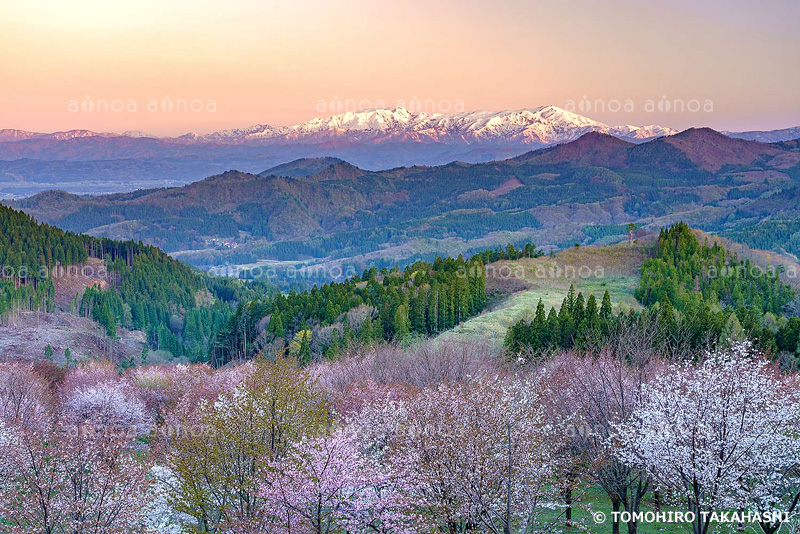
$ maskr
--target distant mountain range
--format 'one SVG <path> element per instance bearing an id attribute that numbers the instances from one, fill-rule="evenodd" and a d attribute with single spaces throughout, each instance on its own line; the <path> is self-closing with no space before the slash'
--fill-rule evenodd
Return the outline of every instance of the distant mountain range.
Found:
<path id="1" fill-rule="evenodd" d="M 264 170 L 260 174 L 231 171 L 183 186 L 101 196 L 77 195 L 55 191 L 40 193 L 12 205 L 61 228 L 119 239 L 130 238 L 155 244 L 198 266 L 251 264 L 263 261 L 346 261 L 390 264 L 438 253 L 456 254 L 511 241 L 534 240 L 538 245 L 556 247 L 622 238 L 630 221 L 654 229 L 678 220 L 712 231 L 730 230 L 772 218 L 800 219 L 800 143 L 769 144 L 733 138 L 703 127 L 640 143 L 632 143 L 604 133 L 588 132 L 575 141 L 530 151 L 509 159 L 476 164 L 460 163 L 371 171 L 334 157 L 301 159 Z"/>
<path id="2" fill-rule="evenodd" d="M 403 107 L 347 112 L 326 118 L 316 118 L 294 126 L 276 127 L 268 125 L 255 125 L 247 128 L 224 130 L 204 135 L 189 133 L 176 137 L 159 137 L 137 131 L 114 133 L 97 133 L 85 130 L 50 133 L 40 133 L 17 130 L 0 130 L 0 143 L 23 141 L 66 141 L 93 137 L 104 139 L 123 137 L 134 139 L 156 139 L 174 145 L 208 144 L 231 145 L 261 145 L 265 144 L 347 142 L 355 143 L 411 141 L 425 143 L 512 143 L 526 145 L 548 145 L 570 141 L 591 130 L 631 140 L 643 140 L 676 133 L 673 129 L 655 125 L 642 127 L 632 126 L 610 126 L 554 106 L 543 106 L 538 108 L 504 111 L 473 111 L 450 114 L 436 113 L 414 113 Z M 37 150 L 51 145 L 43 142 L 17 146 L 20 155 L 31 154 Z M 76 154 L 76 158 L 83 158 L 84 154 Z"/>
<path id="3" fill-rule="evenodd" d="M 103 133 L 81 130 L 51 133 L 40 133 L 17 130 L 0 130 L 0 194 L 20 196 L 55 188 L 84 193 L 120 192 L 137 188 L 178 185 L 233 168 L 252 173 L 301 158 L 338 157 L 366 170 L 378 170 L 411 165 L 438 165 L 454 161 L 477 163 L 513 157 L 533 149 L 570 142 L 590 132 L 607 134 L 626 141 L 639 143 L 658 137 L 675 135 L 677 131 L 661 126 L 610 126 L 553 105 L 528 109 L 496 112 L 478 111 L 451 114 L 415 113 L 401 107 L 345 113 L 284 127 L 260 125 L 202 135 L 191 133 L 176 137 L 156 137 L 143 132 Z M 765 132 L 724 132 L 728 136 L 770 142 L 784 141 L 800 137 L 800 128 Z"/>
<path id="4" fill-rule="evenodd" d="M 796 127 L 767 131 L 756 131 L 734 132 L 723 131 L 723 133 L 731 137 L 768 143 L 773 143 L 794 140 L 800 138 L 800 126 Z"/>

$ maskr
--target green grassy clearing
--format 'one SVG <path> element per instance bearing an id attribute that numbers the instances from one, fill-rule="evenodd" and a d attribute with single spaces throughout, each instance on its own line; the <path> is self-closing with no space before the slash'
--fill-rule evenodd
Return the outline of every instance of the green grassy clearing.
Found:
<path id="1" fill-rule="evenodd" d="M 586 297 L 593 293 L 598 301 L 602 300 L 603 293 L 608 290 L 616 310 L 641 307 L 634 297 L 634 292 L 639 285 L 640 267 L 649 254 L 649 243 L 632 245 L 624 243 L 606 247 L 590 247 L 570 248 L 551 257 L 498 262 L 487 266 L 487 290 L 499 296 L 499 301 L 485 312 L 464 322 L 453 329 L 440 335 L 438 339 L 464 341 L 476 336 L 492 339 L 501 344 L 508 328 L 521 319 L 532 315 L 540 298 L 549 312 L 551 306 L 558 309 L 571 284 Z"/>

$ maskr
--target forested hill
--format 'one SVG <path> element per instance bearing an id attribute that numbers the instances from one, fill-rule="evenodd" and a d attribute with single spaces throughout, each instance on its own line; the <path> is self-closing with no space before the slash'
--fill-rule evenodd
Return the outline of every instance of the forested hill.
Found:
<path id="1" fill-rule="evenodd" d="M 29 215 L 0 205 L 0 262 L 7 270 L 3 275 L 8 278 L 12 270 L 19 274 L 20 268 L 24 266 L 37 273 L 42 266 L 51 267 L 57 264 L 72 264 L 84 262 L 87 258 L 86 237 L 69 232 L 44 224 L 37 224 Z"/>
<path id="2" fill-rule="evenodd" d="M 208 338 L 230 312 L 230 304 L 241 298 L 253 298 L 256 294 L 241 281 L 210 277 L 170 257 L 155 247 L 131 241 L 120 241 L 77 234 L 37 222 L 25 214 L 0 205 L 0 319 L 25 311 L 54 311 L 55 280 L 83 276 L 88 268 L 85 264 L 91 258 L 103 260 L 105 267 L 91 273 L 97 284 L 85 289 L 79 301 L 73 302 L 72 311 L 92 318 L 105 327 L 108 335 L 113 338 L 119 326 L 146 332 L 150 348 L 170 350 L 175 355 L 205 356 Z"/>
<path id="3" fill-rule="evenodd" d="M 40 219 L 67 229 L 115 238 L 140 239 L 170 252 L 192 250 L 180 258 L 198 266 L 293 260 L 353 258 L 388 248 L 394 252 L 393 261 L 411 258 L 422 252 L 457 254 L 494 245 L 532 241 L 557 247 L 594 242 L 593 225 L 623 225 L 633 221 L 656 229 L 681 218 L 696 227 L 715 232 L 771 217 L 800 218 L 800 151 L 792 144 L 767 144 L 730 138 L 708 129 L 691 129 L 679 134 L 636 145 L 602 134 L 588 134 L 571 143 L 535 151 L 507 160 L 478 164 L 455 163 L 433 167 L 419 166 L 371 172 L 334 159 L 302 160 L 257 175 L 232 171 L 181 187 L 102 196 L 80 196 L 57 192 L 43 193 L 13 204 Z"/>
<path id="4" fill-rule="evenodd" d="M 0 280 L 0 319 L 25 311 L 54 311 L 54 281 L 73 276 L 74 270 L 64 267 L 84 264 L 95 257 L 106 267 L 96 283 L 86 285 L 72 304 L 70 311 L 95 320 L 104 327 L 108 338 L 116 339 L 118 327 L 144 331 L 150 349 L 159 349 L 197 361 L 209 360 L 216 365 L 253 357 L 261 351 L 288 351 L 302 359 L 336 355 L 353 343 L 368 343 L 431 335 L 450 328 L 481 311 L 486 303 L 484 262 L 535 256 L 542 254 L 530 243 L 519 249 L 512 246 L 483 251 L 469 258 L 438 258 L 432 262 L 416 262 L 403 270 L 371 268 L 340 283 L 329 283 L 301 293 L 279 294 L 265 282 L 237 280 L 207 275 L 177 261 L 153 246 L 76 234 L 41 224 L 24 214 L 2 206 L 0 210 L 0 256 L 8 267 Z"/>
<path id="5" fill-rule="evenodd" d="M 747 225 L 727 232 L 722 235 L 735 241 L 746 244 L 754 248 L 786 252 L 800 258 L 800 219 L 785 219 L 767 220 L 759 223 Z"/>
<path id="6" fill-rule="evenodd" d="M 588 350 L 605 343 L 616 329 L 634 324 L 647 327 L 656 346 L 666 354 L 685 356 L 731 340 L 748 338 L 766 353 L 774 354 L 785 368 L 796 369 L 800 364 L 800 326 L 795 290 L 780 279 L 784 266 L 771 264 L 756 255 L 741 257 L 710 236 L 697 232 L 684 223 L 677 223 L 659 232 L 653 256 L 642 261 L 636 297 L 643 309 L 612 315 L 613 298 L 607 290 L 601 298 L 587 291 L 588 298 L 571 286 L 559 309 L 552 307 L 548 313 L 541 299 L 534 313 L 512 325 L 506 333 L 505 345 L 509 354 L 535 357 L 554 349 Z"/>

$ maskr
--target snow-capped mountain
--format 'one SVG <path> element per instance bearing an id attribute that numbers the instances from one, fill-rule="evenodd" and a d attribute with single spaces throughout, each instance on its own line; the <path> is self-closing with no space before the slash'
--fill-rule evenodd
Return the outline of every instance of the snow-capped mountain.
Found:
<path id="1" fill-rule="evenodd" d="M 279 128 L 274 128 L 268 125 L 256 125 L 245 128 L 222 130 L 198 137 L 200 141 L 227 144 L 231 143 L 236 144 L 251 141 L 269 139 L 281 135 L 283 129 Z"/>
<path id="2" fill-rule="evenodd" d="M 100 133 L 84 130 L 43 133 L 20 130 L 0 130 L 0 194 L 22 195 L 45 189 L 64 188 L 79 192 L 111 192 L 189 182 L 232 169 L 253 173 L 303 158 L 337 157 L 362 169 L 377 170 L 416 165 L 440 165 L 456 161 L 475 163 L 501 160 L 518 156 L 536 149 L 567 143 L 593 131 L 637 143 L 675 134 L 676 130 L 658 125 L 640 126 L 612 126 L 555 106 L 501 111 L 468 111 L 450 114 L 419 112 L 402 107 L 345 112 L 289 126 L 273 126 L 264 124 L 203 134 L 191 132 L 177 137 L 160 137 L 136 130 L 120 133 Z M 726 132 L 729 136 L 774 141 L 800 137 L 800 128 L 769 132 Z"/>
<path id="3" fill-rule="evenodd" d="M 406 142 L 482 145 L 524 146 L 537 147 L 569 142 L 589 132 L 605 133 L 626 140 L 637 142 L 678 133 L 671 128 L 658 125 L 636 126 L 628 125 L 612 126 L 555 106 L 501 111 L 469 111 L 448 114 L 440 113 L 414 112 L 399 106 L 394 108 L 350 111 L 327 117 L 320 117 L 292 126 L 275 126 L 259 124 L 244 128 L 222 130 L 207 134 L 188 133 L 177 137 L 158 137 L 139 131 L 128 131 L 121 134 L 97 133 L 86 130 L 76 130 L 52 133 L 39 133 L 20 130 L 0 130 L 0 143 L 34 139 L 65 140 L 81 137 L 111 137 L 152 138 L 175 144 L 255 145 L 264 144 L 314 144 L 336 142 L 344 144 Z M 774 131 L 724 132 L 727 136 L 769 142 L 800 138 L 800 127 Z"/>
<path id="4" fill-rule="evenodd" d="M 124 137 L 141 138 L 157 138 L 157 136 L 148 133 L 143 131 L 137 130 L 129 130 L 121 133 L 120 136 Z"/>
<path id="5" fill-rule="evenodd" d="M 610 126 L 554 106 L 544 106 L 536 108 L 504 111 L 473 111 L 450 114 L 421 112 L 416 114 L 403 107 L 347 112 L 325 118 L 316 118 L 300 124 L 286 127 L 274 127 L 267 125 L 257 125 L 249 128 L 219 131 L 195 139 L 201 142 L 224 143 L 295 142 L 312 143 L 336 140 L 359 142 L 372 141 L 412 141 L 432 143 L 508 143 L 528 145 L 547 145 L 571 141 L 590 131 L 605 133 L 629 140 L 643 140 L 676 133 L 676 131 L 662 126 Z"/>

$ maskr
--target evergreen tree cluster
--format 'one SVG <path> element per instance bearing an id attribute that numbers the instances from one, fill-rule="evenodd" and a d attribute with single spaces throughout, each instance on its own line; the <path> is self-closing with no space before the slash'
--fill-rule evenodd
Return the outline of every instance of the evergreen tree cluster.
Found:
<path id="1" fill-rule="evenodd" d="M 599 306 L 593 293 L 587 298 L 580 292 L 576 295 L 574 286 L 571 286 L 558 311 L 552 306 L 547 314 L 542 300 L 538 302 L 534 317 L 530 320 L 522 320 L 513 325 L 507 332 L 504 342 L 505 349 L 509 355 L 534 354 L 553 349 L 561 349 L 568 350 L 573 348 L 584 349 L 588 344 L 604 339 L 610 331 L 614 320 L 609 292 L 605 291 Z"/>
<path id="2" fill-rule="evenodd" d="M 271 293 L 271 288 L 262 283 L 248 284 L 242 281 L 211 276 L 198 272 L 182 263 L 171 258 L 155 247 L 143 247 L 133 255 L 130 265 L 118 259 L 109 265 L 110 270 L 118 274 L 119 283 L 116 287 L 105 290 L 89 287 L 83 294 L 78 310 L 85 316 L 90 317 L 105 327 L 108 335 L 115 338 L 118 326 L 145 332 L 148 348 L 167 351 L 174 356 L 187 356 L 193 361 L 207 360 L 210 340 L 234 312 L 237 301 Z"/>
<path id="3" fill-rule="evenodd" d="M 678 223 L 660 232 L 656 257 L 644 262 L 640 286 L 635 295 L 642 304 L 651 308 L 658 308 L 663 336 L 675 338 L 688 336 L 693 347 L 698 347 L 723 340 L 747 337 L 759 344 L 762 350 L 795 352 L 796 347 L 789 347 L 790 342 L 785 340 L 778 344 L 778 333 L 786 327 L 787 319 L 781 315 L 785 308 L 795 297 L 794 290 L 780 280 L 779 271 L 763 270 L 747 260 L 741 261 L 734 254 L 717 244 L 700 243 L 686 223 Z"/>
<path id="4" fill-rule="evenodd" d="M 211 352 L 211 360 L 214 365 L 224 365 L 230 361 L 251 358 L 267 345 L 296 350 L 301 358 L 324 355 L 333 356 L 353 341 L 368 343 L 379 340 L 401 340 L 413 335 L 432 335 L 451 328 L 482 310 L 486 303 L 484 263 L 481 255 L 470 258 L 438 258 L 431 263 L 417 262 L 402 270 L 396 267 L 390 270 L 373 268 L 341 283 L 329 283 L 302 293 L 292 292 L 240 304 L 236 312 L 215 338 Z M 352 312 L 358 309 L 364 311 L 357 324 L 353 324 Z"/>
<path id="5" fill-rule="evenodd" d="M 582 350 L 603 345 L 611 332 L 624 321 L 634 322 L 654 332 L 653 345 L 668 354 L 683 349 L 696 353 L 711 346 L 749 337 L 761 350 L 771 353 L 788 353 L 796 358 L 789 365 L 794 366 L 800 363 L 800 319 L 783 317 L 781 311 L 796 296 L 791 287 L 781 282 L 778 273 L 760 270 L 746 261 L 742 262 L 719 245 L 701 245 L 686 223 L 679 223 L 660 232 L 656 257 L 645 261 L 636 296 L 645 307 L 642 311 L 613 316 L 610 299 L 607 292 L 598 311 L 593 295 L 585 301 L 580 293 L 576 296 L 572 287 L 557 313 L 554 307 L 546 315 L 541 300 L 532 320 L 521 320 L 510 328 L 504 341 L 508 355 L 535 354 L 551 348 Z"/>
<path id="6" fill-rule="evenodd" d="M 83 237 L 48 225 L 38 225 L 30 215 L 0 205 L 0 288 L 0 319 L 11 313 L 22 311 L 48 311 L 52 309 L 55 292 L 50 273 L 53 268 L 60 265 L 69 265 L 86 261 L 87 255 Z"/>
<path id="7" fill-rule="evenodd" d="M 525 243 L 522 247 L 518 248 L 513 244 L 509 244 L 504 248 L 499 247 L 478 252 L 476 255 L 480 256 L 484 264 L 486 264 L 502 260 L 516 260 L 524 258 L 535 258 L 543 256 L 542 250 L 537 249 L 533 243 Z"/>
<path id="8" fill-rule="evenodd" d="M 605 293 L 599 310 L 593 295 L 585 299 L 571 287 L 558 312 L 553 308 L 546 314 L 541 299 L 532 320 L 522 319 L 509 328 L 504 343 L 508 357 L 539 357 L 555 350 L 575 350 L 583 352 L 605 346 L 612 334 L 624 326 L 636 327 L 653 333 L 652 345 L 666 355 L 681 353 L 699 353 L 706 349 L 732 340 L 751 339 L 765 352 L 788 351 L 795 354 L 800 333 L 800 319 L 779 319 L 768 313 L 767 319 L 748 308 L 729 309 L 713 308 L 707 304 L 687 314 L 678 312 L 665 295 L 662 301 L 640 311 L 631 310 L 614 316 L 608 292 Z"/>
<path id="9" fill-rule="evenodd" d="M 636 293 L 637 298 L 645 307 L 659 302 L 666 296 L 679 312 L 693 312 L 704 305 L 737 308 L 751 308 L 762 313 L 780 314 L 784 306 L 794 298 L 794 291 L 780 280 L 778 272 L 760 269 L 748 260 L 741 261 L 733 254 L 717 244 L 710 246 L 706 243 L 701 245 L 686 223 L 678 223 L 660 232 L 656 257 L 648 260 L 643 265 L 640 286 Z"/>
<path id="10" fill-rule="evenodd" d="M 0 205 L 0 318 L 23 311 L 52 311 L 54 307 L 55 287 L 52 275 L 71 276 L 69 268 L 59 272 L 59 268 L 85 264 L 90 257 L 104 260 L 109 275 L 106 289 L 95 286 L 86 288 L 74 308 L 78 314 L 92 319 L 102 325 L 109 337 L 116 339 L 119 327 L 146 331 L 150 348 L 167 350 L 176 355 L 185 355 L 202 360 L 208 355 L 208 341 L 234 311 L 236 301 L 268 294 L 271 288 L 261 282 L 246 284 L 242 281 L 213 277 L 201 273 L 170 257 L 155 247 L 131 241 L 120 241 L 77 234 L 37 222 L 29 215 Z"/>
<path id="11" fill-rule="evenodd" d="M 8 268 L 8 273 L 12 270 L 18 276 L 26 270 L 36 275 L 42 267 L 51 268 L 58 264 L 69 265 L 84 262 L 87 257 L 84 237 L 71 232 L 67 232 L 45 224 L 40 225 L 29 215 L 4 206 L 0 206 L 0 241 L 0 265 Z"/>
<path id="12" fill-rule="evenodd" d="M 776 345 L 779 351 L 788 353 L 795 354 L 796 358 L 800 360 L 800 318 L 792 317 L 778 329 L 775 337 Z"/>

